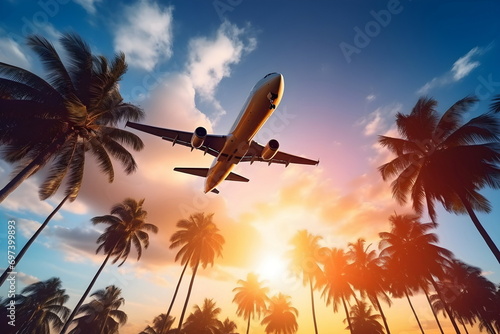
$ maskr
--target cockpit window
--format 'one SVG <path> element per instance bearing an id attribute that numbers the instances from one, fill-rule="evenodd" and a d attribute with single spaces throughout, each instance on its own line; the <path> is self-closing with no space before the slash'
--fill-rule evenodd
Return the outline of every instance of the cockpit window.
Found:
<path id="1" fill-rule="evenodd" d="M 276 74 L 276 72 L 273 72 L 268 74 L 263 78 L 266 78 L 271 75 Z"/>

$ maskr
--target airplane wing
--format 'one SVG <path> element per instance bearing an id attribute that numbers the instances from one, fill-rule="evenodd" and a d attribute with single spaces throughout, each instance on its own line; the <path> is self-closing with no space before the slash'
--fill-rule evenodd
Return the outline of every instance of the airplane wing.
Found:
<path id="1" fill-rule="evenodd" d="M 191 141 L 192 135 L 193 137 L 193 132 L 188 132 L 156 127 L 135 123 L 131 122 L 127 122 L 126 126 L 151 134 L 158 136 L 165 140 L 169 141 L 173 143 L 172 145 L 178 144 L 192 148 Z M 197 148 L 215 157 L 217 157 L 224 146 L 226 140 L 226 136 L 214 135 L 208 134 L 206 137 L 202 146 Z"/>
<path id="2" fill-rule="evenodd" d="M 318 161 L 305 158 L 286 153 L 278 150 L 275 156 L 270 160 L 264 160 L 261 156 L 264 146 L 261 145 L 254 141 L 252 141 L 250 148 L 247 154 L 241 160 L 241 162 L 249 162 L 253 163 L 255 161 L 267 162 L 269 164 L 274 163 L 283 164 L 287 167 L 290 163 L 294 164 L 298 164 L 315 165 L 319 164 L 319 159 Z"/>

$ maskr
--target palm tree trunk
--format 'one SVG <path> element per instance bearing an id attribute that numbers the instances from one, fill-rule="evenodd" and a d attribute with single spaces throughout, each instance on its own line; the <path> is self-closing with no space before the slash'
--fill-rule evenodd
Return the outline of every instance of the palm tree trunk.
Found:
<path id="1" fill-rule="evenodd" d="M 451 322 L 457 334 L 461 333 L 457 325 L 453 315 L 450 310 L 444 298 L 443 297 L 441 292 L 434 279 L 431 274 L 430 276 L 429 274 L 429 278 L 441 301 L 445 310 L 448 315 Z"/>
<path id="2" fill-rule="evenodd" d="M 247 325 L 247 329 L 246 334 L 249 334 L 249 330 L 250 326 L 251 315 L 249 315 Z"/>
<path id="3" fill-rule="evenodd" d="M 421 283 L 421 287 L 424 292 L 425 295 L 430 307 L 435 319 L 441 334 L 444 334 L 442 327 L 439 320 L 436 312 L 433 307 L 427 291 L 425 287 Z"/>
<path id="4" fill-rule="evenodd" d="M 386 318 L 381 306 L 377 297 L 378 296 L 374 296 L 375 301 L 378 309 L 382 318 L 384 325 L 386 329 L 386 333 L 388 334 L 392 334 L 391 333 L 388 326 Z"/>
<path id="5" fill-rule="evenodd" d="M 118 241 L 115 245 L 107 255 L 105 259 L 100 267 L 82 296 L 70 315 L 64 326 L 61 331 L 60 334 L 65 334 L 69 326 L 73 320 L 79 309 L 88 295 L 93 286 L 106 264 L 118 243 Z"/>
<path id="6" fill-rule="evenodd" d="M 57 139 L 56 139 L 43 151 L 26 166 L 6 185 L 0 191 L 0 204 L 11 193 L 25 180 L 29 177 L 34 173 L 47 162 L 52 155 L 59 149 L 66 139 L 66 135 L 64 135 Z"/>
<path id="7" fill-rule="evenodd" d="M 180 319 L 179 320 L 178 331 L 180 334 L 182 327 L 183 321 L 187 307 L 191 293 L 194 281 L 195 276 L 200 262 L 200 260 L 198 259 L 194 268 L 193 269 L 193 273 L 188 290 L 188 292 L 183 308 Z"/>
<path id="8" fill-rule="evenodd" d="M 491 238 L 478 219 L 470 204 L 463 195 L 459 193 L 458 195 L 467 211 L 476 228 L 479 232 L 495 257 L 500 264 L 500 252 L 498 248 Z"/>
<path id="9" fill-rule="evenodd" d="M 5 270 L 0 278 L 0 286 L 2 285 L 10 274 L 15 268 L 18 264 L 26 252 L 35 240 L 47 225 L 52 218 L 59 210 L 64 204 L 69 197 L 68 194 L 50 214 L 45 220 L 43 224 L 42 224 L 17 255 L 14 261 L 14 266 L 7 266 L 6 270 Z"/>
<path id="10" fill-rule="evenodd" d="M 310 292 L 311 298 L 312 312 L 315 334 L 318 334 L 317 324 L 315 311 L 315 307 L 314 298 L 312 280 L 310 276 L 309 278 Z"/>
<path id="11" fill-rule="evenodd" d="M 464 329 L 466 334 L 470 334 L 469 333 L 466 327 L 465 322 L 464 322 L 462 317 L 459 317 L 458 319 L 460 323 L 461 323 Z"/>
<path id="12" fill-rule="evenodd" d="M 187 268 L 189 263 L 189 259 L 188 259 L 182 271 L 178 282 L 172 299 L 167 312 L 166 317 L 167 321 L 169 316 L 175 300 L 180 286 L 182 280 L 185 272 Z M 165 328 L 167 324 L 167 322 L 166 320 L 163 324 L 163 325 L 159 334 L 163 334 L 165 332 Z"/>
<path id="13" fill-rule="evenodd" d="M 352 333 L 353 332 L 352 327 L 351 320 L 349 314 L 344 296 L 342 296 L 342 301 L 343 305 L 346 315 L 347 318 L 349 331 Z"/>
<path id="14" fill-rule="evenodd" d="M 420 329 L 422 334 L 424 334 L 424 331 L 418 317 L 416 312 L 412 304 L 408 294 L 406 290 L 406 288 L 404 292 L 408 302 L 414 315 Z"/>

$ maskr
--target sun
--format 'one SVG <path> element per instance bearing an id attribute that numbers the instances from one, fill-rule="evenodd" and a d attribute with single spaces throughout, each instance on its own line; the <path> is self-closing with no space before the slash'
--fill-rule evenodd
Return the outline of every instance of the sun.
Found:
<path id="1" fill-rule="evenodd" d="M 263 256 L 258 265 L 256 272 L 261 279 L 265 280 L 270 282 L 279 280 L 285 276 L 287 271 L 287 264 L 280 256 L 273 254 L 269 254 L 271 255 Z"/>

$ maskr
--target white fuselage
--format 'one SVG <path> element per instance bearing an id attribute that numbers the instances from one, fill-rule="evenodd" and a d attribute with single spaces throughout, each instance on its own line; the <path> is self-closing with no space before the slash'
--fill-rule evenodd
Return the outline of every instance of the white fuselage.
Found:
<path id="1" fill-rule="evenodd" d="M 284 87 L 284 80 L 282 75 L 278 73 L 272 73 L 267 75 L 256 84 L 251 91 L 239 115 L 231 129 L 224 146 L 217 158 L 214 161 L 208 172 L 205 185 L 205 192 L 211 191 L 226 178 L 234 167 L 248 151 L 253 138 L 271 115 L 280 102 L 283 95 Z"/>

